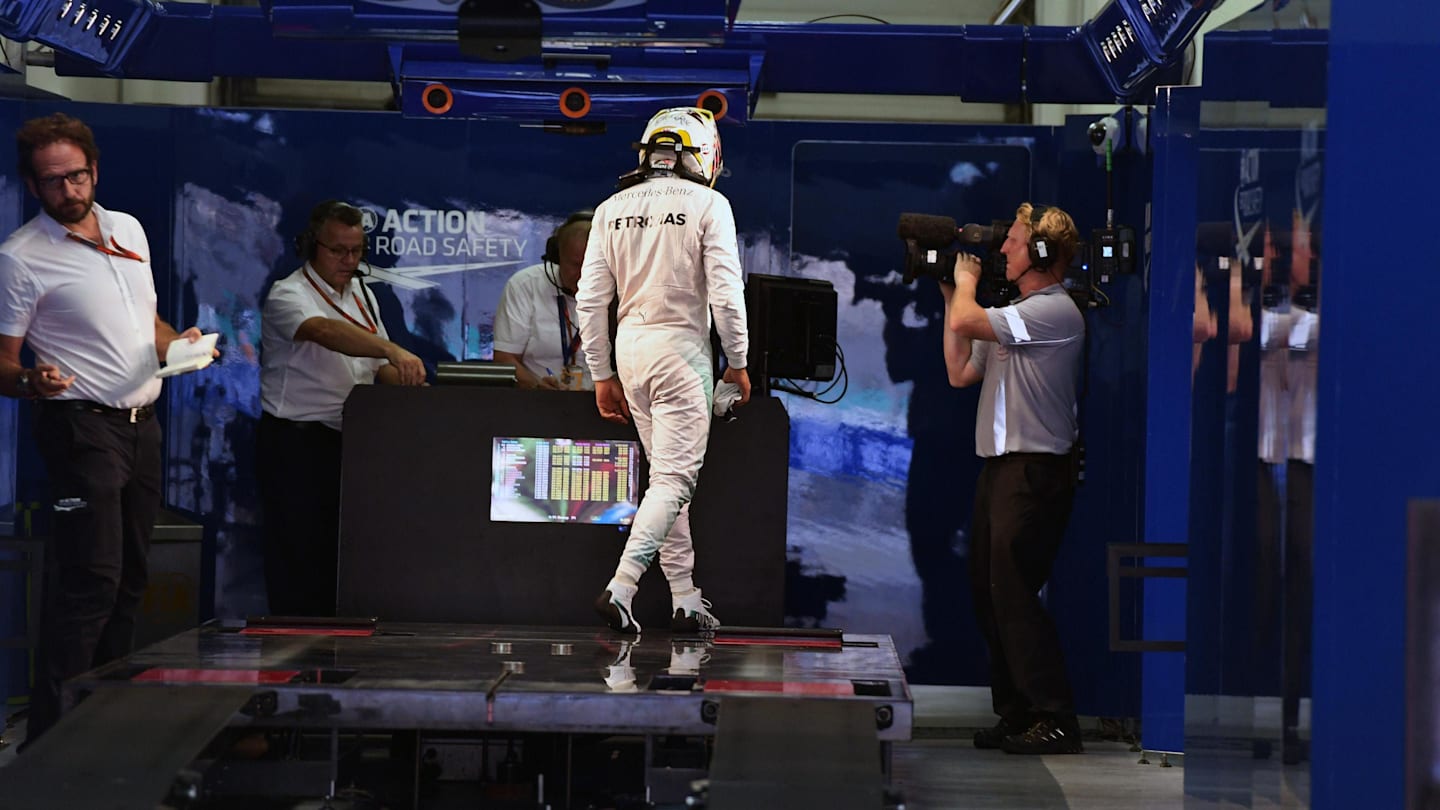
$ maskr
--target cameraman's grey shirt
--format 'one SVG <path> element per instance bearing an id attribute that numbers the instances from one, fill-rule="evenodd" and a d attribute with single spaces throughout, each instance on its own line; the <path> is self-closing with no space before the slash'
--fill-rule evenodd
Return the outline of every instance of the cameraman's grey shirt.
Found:
<path id="1" fill-rule="evenodd" d="M 1085 328 L 1083 316 L 1063 286 L 1056 284 L 1036 291 L 1009 306 L 985 310 L 999 342 L 974 340 L 970 363 L 984 374 L 976 427 L 976 453 L 983 458 L 1018 452 L 1065 454 L 1078 436 L 1076 403 Z"/>

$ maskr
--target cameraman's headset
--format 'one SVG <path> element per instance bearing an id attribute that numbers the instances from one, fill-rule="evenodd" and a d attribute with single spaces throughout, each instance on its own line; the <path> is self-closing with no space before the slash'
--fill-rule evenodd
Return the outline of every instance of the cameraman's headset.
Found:
<path id="1" fill-rule="evenodd" d="M 1043 271 L 1047 271 L 1056 263 L 1057 256 L 1054 244 L 1051 240 L 1039 234 L 1037 230 L 1044 214 L 1050 210 L 1050 206 L 1042 205 L 1033 205 L 1030 220 L 1030 237 L 1028 243 L 1028 253 L 1031 267 Z"/>

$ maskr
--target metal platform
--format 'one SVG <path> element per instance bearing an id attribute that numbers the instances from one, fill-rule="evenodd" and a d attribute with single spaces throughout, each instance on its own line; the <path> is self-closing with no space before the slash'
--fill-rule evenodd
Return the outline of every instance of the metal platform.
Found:
<path id="1" fill-rule="evenodd" d="M 360 784 L 401 808 L 449 807 L 426 799 L 442 788 L 462 791 L 471 807 L 584 807 L 607 795 L 643 796 L 645 806 L 691 806 L 711 790 L 715 808 L 758 806 L 801 807 L 827 790 L 859 809 L 900 806 L 880 800 L 889 771 L 890 742 L 910 739 L 914 705 L 889 636 L 733 627 L 708 637 L 648 632 L 637 638 L 595 629 L 268 619 L 228 626 L 216 622 L 178 635 L 65 683 L 62 721 L 25 754 L 25 768 L 0 771 L 0 809 L 149 810 L 156 807 L 229 808 L 249 799 L 303 797 L 331 800 Z"/>
<path id="2" fill-rule="evenodd" d="M 232 723 L 339 729 L 394 729 L 710 735 L 726 695 L 820 698 L 864 703 L 873 706 L 879 741 L 910 739 L 913 702 L 891 639 L 881 635 L 772 635 L 765 631 L 726 631 L 709 638 L 648 631 L 638 638 L 596 629 L 378 623 L 369 628 L 223 627 L 214 623 L 170 638 L 66 683 L 67 706 L 79 693 L 164 686 L 253 686 L 256 694 Z"/>

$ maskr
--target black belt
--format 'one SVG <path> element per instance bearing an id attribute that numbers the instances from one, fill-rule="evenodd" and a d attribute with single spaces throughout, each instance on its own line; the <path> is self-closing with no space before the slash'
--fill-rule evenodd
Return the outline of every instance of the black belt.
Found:
<path id="1" fill-rule="evenodd" d="M 341 432 L 320 421 L 307 421 L 293 420 L 281 417 L 262 411 L 262 420 L 289 429 L 299 431 L 323 431 L 333 433 Z"/>
<path id="2" fill-rule="evenodd" d="M 131 408 L 118 408 L 87 400 L 44 400 L 45 405 L 76 411 L 80 411 L 98 414 L 124 420 L 132 424 L 144 422 L 154 417 L 154 404 Z"/>

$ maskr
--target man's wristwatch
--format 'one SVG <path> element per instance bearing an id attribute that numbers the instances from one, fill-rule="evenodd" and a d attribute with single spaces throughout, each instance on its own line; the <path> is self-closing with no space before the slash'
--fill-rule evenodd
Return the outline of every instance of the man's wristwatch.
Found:
<path id="1" fill-rule="evenodd" d="M 17 391 L 21 397 L 28 397 L 33 396 L 35 392 L 32 383 L 32 370 L 27 368 L 22 368 L 17 376 L 16 387 Z"/>

